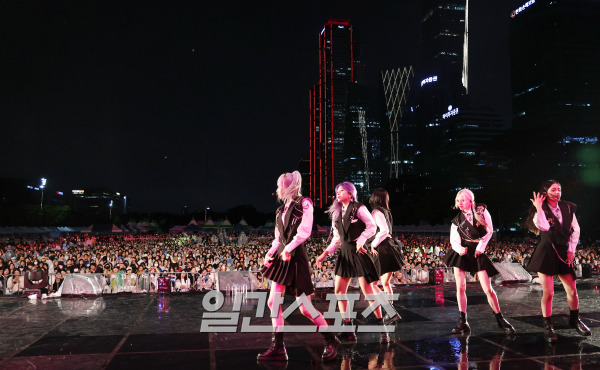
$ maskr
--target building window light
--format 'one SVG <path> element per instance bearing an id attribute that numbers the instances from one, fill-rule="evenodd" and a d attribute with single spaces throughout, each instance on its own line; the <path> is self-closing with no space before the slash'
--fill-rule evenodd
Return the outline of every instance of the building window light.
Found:
<path id="1" fill-rule="evenodd" d="M 544 85 L 542 84 L 535 86 L 525 90 L 518 93 L 514 94 L 514 97 L 518 97 L 522 95 L 537 89 Z"/>
<path id="2" fill-rule="evenodd" d="M 587 107 L 592 106 L 588 103 L 565 103 L 565 106 L 570 106 L 583 107 Z"/>

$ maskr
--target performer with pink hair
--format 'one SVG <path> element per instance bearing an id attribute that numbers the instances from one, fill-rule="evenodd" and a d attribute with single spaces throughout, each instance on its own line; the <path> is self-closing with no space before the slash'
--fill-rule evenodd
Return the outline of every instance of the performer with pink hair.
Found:
<path id="1" fill-rule="evenodd" d="M 460 318 L 456 327 L 452 330 L 452 334 L 469 334 L 471 330 L 467 320 L 466 273 L 467 271 L 478 276 L 481 286 L 494 313 L 499 327 L 507 334 L 512 334 L 516 331 L 511 324 L 503 318 L 496 293 L 490 282 L 490 277 L 499 273 L 490 260 L 484 252 L 493 232 L 492 220 L 485 204 L 476 204 L 473 192 L 467 189 L 462 189 L 456 195 L 454 208 L 461 209 L 459 213 L 452 221 L 450 233 L 450 240 L 451 248 L 443 258 L 448 267 L 454 267 L 458 304 L 460 312 Z"/>
<path id="2" fill-rule="evenodd" d="M 351 278 L 357 278 L 363 294 L 368 295 L 375 294 L 371 283 L 379 279 L 376 267 L 370 255 L 364 246 L 365 242 L 375 234 L 377 227 L 371 215 L 365 206 L 357 201 L 357 192 L 355 186 L 349 182 L 342 182 L 335 187 L 336 198 L 328 210 L 332 223 L 333 237 L 329 245 L 317 259 L 318 266 L 322 263 L 329 254 L 333 254 L 337 248 L 341 246 L 341 250 L 336 261 L 334 290 L 336 294 L 346 294 Z M 340 300 L 337 305 L 344 318 L 343 325 L 352 326 L 352 322 L 346 313 L 348 301 Z M 380 306 L 375 309 L 375 315 L 379 323 L 384 325 Z M 381 331 L 381 342 L 386 343 L 390 340 L 386 331 Z M 349 332 L 346 339 L 350 341 L 356 341 L 356 336 L 354 332 Z"/>
<path id="3" fill-rule="evenodd" d="M 310 198 L 301 197 L 301 175 L 297 170 L 292 173 L 284 173 L 278 179 L 277 198 L 284 204 L 276 211 L 276 222 L 275 235 L 272 245 L 265 258 L 265 265 L 262 272 L 265 278 L 272 280 L 271 289 L 268 301 L 269 308 L 273 310 L 275 297 L 281 297 L 285 294 L 295 295 L 297 299 L 304 293 L 309 300 L 314 290 L 310 274 L 307 252 L 304 243 L 312 233 L 313 217 L 313 206 Z M 277 317 L 272 319 L 274 331 L 271 347 L 265 352 L 258 355 L 258 360 L 265 361 L 286 361 L 288 357 L 283 340 L 283 331 L 284 321 L 280 305 Z M 332 332 L 322 332 L 329 327 L 321 312 L 317 317 L 313 318 L 308 310 L 304 305 L 300 305 L 300 312 L 313 322 L 324 337 L 325 347 L 322 356 L 323 360 L 330 360 L 336 357 L 339 341 Z"/>

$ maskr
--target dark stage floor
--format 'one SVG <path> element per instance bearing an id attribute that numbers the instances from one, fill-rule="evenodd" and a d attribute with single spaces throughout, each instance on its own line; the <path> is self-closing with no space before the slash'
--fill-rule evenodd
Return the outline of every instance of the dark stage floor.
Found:
<path id="1" fill-rule="evenodd" d="M 380 346 L 378 333 L 359 333 L 357 344 L 344 344 L 337 359 L 326 363 L 321 362 L 322 340 L 318 333 L 285 333 L 285 342 L 290 359 L 287 363 L 257 364 L 256 355 L 270 345 L 270 333 L 242 332 L 244 317 L 254 329 L 270 325 L 267 309 L 263 318 L 256 318 L 257 300 L 248 300 L 241 303 L 238 325 L 230 328 L 235 332 L 202 332 L 202 323 L 210 316 L 231 313 L 234 305 L 228 299 L 222 308 L 211 313 L 203 307 L 204 294 L 138 295 L 118 295 L 95 298 L 62 298 L 41 301 L 22 298 L 0 298 L 0 368 L 21 369 L 231 369 L 297 369 L 438 368 L 443 369 L 464 368 L 543 369 L 550 365 L 560 369 L 600 369 L 600 299 L 598 279 L 578 280 L 581 317 L 592 330 L 592 337 L 582 337 L 567 326 L 568 310 L 564 290 L 557 283 L 554 301 L 554 323 L 560 341 L 555 345 L 549 345 L 543 340 L 540 307 L 541 289 L 540 285 L 509 285 L 496 287 L 504 316 L 516 327 L 517 335 L 507 338 L 497 327 L 491 310 L 478 284 L 470 283 L 467 288 L 469 304 L 468 318 L 473 333 L 468 337 L 450 335 L 458 317 L 454 285 L 398 287 L 399 298 L 395 306 L 404 319 L 396 323 L 390 346 Z M 302 326 L 309 322 L 297 311 L 286 319 L 287 327 Z M 324 300 L 325 294 L 318 294 L 314 304 L 317 309 L 326 311 L 329 302 Z M 357 302 L 355 312 L 362 312 L 365 308 L 364 302 Z"/>

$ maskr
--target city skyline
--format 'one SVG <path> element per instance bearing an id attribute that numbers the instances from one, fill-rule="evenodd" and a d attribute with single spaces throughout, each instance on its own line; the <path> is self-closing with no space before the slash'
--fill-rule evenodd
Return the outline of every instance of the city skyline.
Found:
<path id="1" fill-rule="evenodd" d="M 4 5 L 2 30 L 9 40 L 2 59 L 2 77 L 6 82 L 1 106 L 6 130 L 2 144 L 1 176 L 31 180 L 47 177 L 49 187 L 64 191 L 101 186 L 126 194 L 133 210 L 177 212 L 186 206 L 191 210 L 207 207 L 222 210 L 241 204 L 251 204 L 261 211 L 271 211 L 277 206 L 273 194 L 278 174 L 297 169 L 300 158 L 308 153 L 308 91 L 315 80 L 318 44 L 316 36 L 330 18 L 349 19 L 361 32 L 361 52 L 368 86 L 381 89 L 381 70 L 403 67 L 418 58 L 419 6 L 389 2 L 366 6 L 356 2 L 335 2 L 325 5 L 314 2 L 290 5 L 285 9 L 273 1 L 259 4 L 235 3 L 234 8 L 215 5 L 153 2 L 149 5 L 81 4 L 75 2 L 14 4 Z M 510 114 L 508 47 L 508 25 L 511 10 L 521 4 L 517 1 L 504 4 L 470 4 L 470 89 L 482 105 L 492 106 L 507 121 Z M 495 51 L 482 48 L 488 39 L 499 47 Z"/>

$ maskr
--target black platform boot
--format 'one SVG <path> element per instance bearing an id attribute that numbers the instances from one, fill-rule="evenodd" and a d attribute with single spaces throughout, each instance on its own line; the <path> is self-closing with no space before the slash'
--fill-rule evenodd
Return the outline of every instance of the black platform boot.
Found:
<path id="1" fill-rule="evenodd" d="M 288 357 L 283 340 L 283 332 L 277 332 L 272 335 L 272 340 L 271 347 L 265 352 L 261 353 L 257 356 L 257 360 L 262 361 L 287 361 Z"/>
<path id="2" fill-rule="evenodd" d="M 338 334 L 338 338 L 342 341 L 355 342 L 357 341 L 357 338 L 355 332 L 354 333 L 355 328 L 354 327 L 352 331 L 344 331 Z M 347 321 L 343 319 L 342 324 L 344 326 L 353 326 L 353 324 L 352 320 Z"/>
<path id="3" fill-rule="evenodd" d="M 389 343 L 389 335 L 385 329 L 384 324 L 384 320 L 382 317 L 381 319 L 377 319 L 377 323 L 382 326 L 384 330 L 380 333 L 380 343 L 385 344 L 385 343 Z"/>
<path id="4" fill-rule="evenodd" d="M 516 333 L 514 328 L 507 320 L 503 318 L 503 316 L 501 312 L 500 312 L 496 314 L 495 315 L 498 325 L 499 328 L 503 329 L 506 334 L 512 334 Z"/>
<path id="5" fill-rule="evenodd" d="M 470 327 L 467 321 L 467 314 L 464 312 L 460 312 L 460 318 L 456 327 L 452 329 L 452 333 L 455 334 L 469 334 L 471 331 Z"/>
<path id="6" fill-rule="evenodd" d="M 545 336 L 545 340 L 550 343 L 556 343 L 558 339 L 557 338 L 556 334 L 553 328 L 553 325 L 551 321 L 551 317 L 544 317 L 544 327 L 545 331 L 544 336 Z"/>
<path id="7" fill-rule="evenodd" d="M 570 315 L 569 326 L 570 326 L 576 329 L 579 334 L 583 336 L 590 336 L 591 332 L 589 328 L 579 319 L 579 310 L 570 310 Z"/>
<path id="8" fill-rule="evenodd" d="M 322 356 L 322 360 L 326 361 L 335 359 L 338 352 L 338 348 L 341 343 L 336 336 L 332 333 L 321 333 L 324 338 L 324 348 Z"/>
<path id="9" fill-rule="evenodd" d="M 391 316 L 386 312 L 383 318 L 383 321 L 384 325 L 388 325 L 392 324 L 396 321 L 401 319 L 401 317 L 400 315 L 395 309 L 392 304 L 393 312 L 392 316 Z"/>

